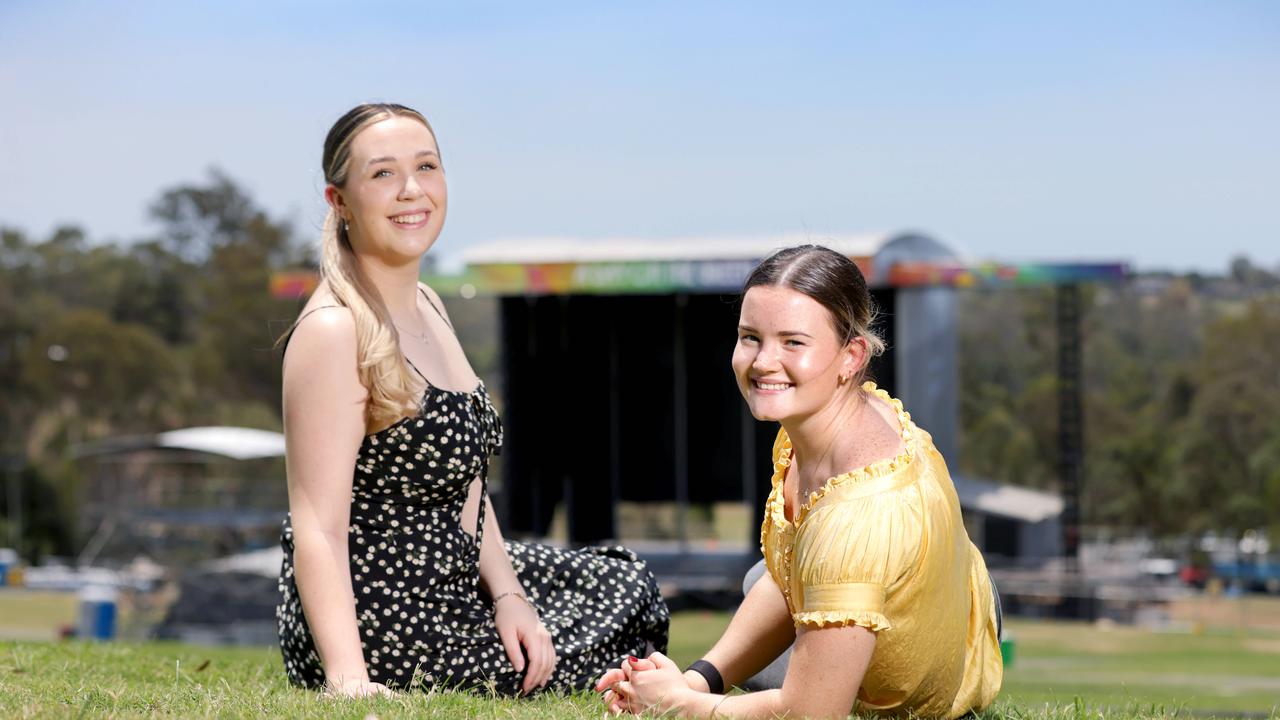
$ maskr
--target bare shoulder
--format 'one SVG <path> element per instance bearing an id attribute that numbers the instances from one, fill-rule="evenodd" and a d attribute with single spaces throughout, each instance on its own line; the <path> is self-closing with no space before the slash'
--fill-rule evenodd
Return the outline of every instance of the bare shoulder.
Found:
<path id="1" fill-rule="evenodd" d="M 897 412 L 891 404 L 874 395 L 869 395 L 866 399 L 867 405 L 858 419 L 856 431 L 859 465 L 867 465 L 877 461 L 894 458 L 903 451 L 902 429 Z"/>
<path id="2" fill-rule="evenodd" d="M 300 315 L 290 340 L 289 351 L 296 346 L 312 346 L 317 345 L 328 348 L 349 344 L 354 349 L 357 335 L 353 313 L 346 307 L 337 305 L 326 305 L 306 310 Z"/>
<path id="3" fill-rule="evenodd" d="M 333 380 L 337 377 L 355 376 L 357 371 L 357 332 L 354 316 L 348 308 L 338 305 L 320 305 L 303 310 L 294 328 L 284 358 L 285 381 L 298 380 L 305 382 Z"/>

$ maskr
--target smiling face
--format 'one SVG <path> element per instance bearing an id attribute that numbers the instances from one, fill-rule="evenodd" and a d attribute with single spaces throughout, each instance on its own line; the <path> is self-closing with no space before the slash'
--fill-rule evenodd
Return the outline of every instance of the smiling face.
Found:
<path id="1" fill-rule="evenodd" d="M 447 207 L 447 188 L 435 138 L 427 127 L 413 117 L 393 116 L 364 128 L 353 139 L 343 187 L 329 185 L 325 197 L 349 226 L 348 235 L 355 254 L 366 257 L 373 256 L 391 266 L 418 261 L 437 239 L 444 221 Z"/>
<path id="2" fill-rule="evenodd" d="M 809 416 L 827 407 L 848 389 L 839 378 L 854 375 L 865 359 L 861 344 L 856 340 L 844 345 L 836 334 L 829 311 L 809 296 L 787 287 L 760 285 L 748 290 L 743 299 L 732 365 L 739 387 L 754 417 L 761 420 L 781 421 Z"/>

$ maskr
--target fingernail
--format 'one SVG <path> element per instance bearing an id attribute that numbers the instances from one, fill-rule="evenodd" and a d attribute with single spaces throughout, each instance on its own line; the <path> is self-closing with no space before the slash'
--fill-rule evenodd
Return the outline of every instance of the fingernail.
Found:
<path id="1" fill-rule="evenodd" d="M 639 660 L 636 656 L 632 655 L 629 655 L 628 658 L 631 663 L 637 663 Z"/>

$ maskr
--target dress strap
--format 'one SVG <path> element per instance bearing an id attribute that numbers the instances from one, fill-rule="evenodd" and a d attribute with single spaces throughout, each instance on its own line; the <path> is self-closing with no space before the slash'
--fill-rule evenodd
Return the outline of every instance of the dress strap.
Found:
<path id="1" fill-rule="evenodd" d="M 430 297 L 420 285 L 419 287 L 419 291 L 431 306 L 440 316 L 452 330 L 454 329 L 450 321 L 441 308 L 436 305 L 434 301 L 432 301 Z"/>
<path id="2" fill-rule="evenodd" d="M 282 345 L 282 351 L 287 349 L 287 346 L 294 332 L 301 323 L 308 316 L 321 309 L 343 307 L 339 305 L 323 305 L 314 308 L 301 315 L 292 325 L 285 336 Z"/>
<path id="3" fill-rule="evenodd" d="M 475 561 L 477 566 L 479 565 L 483 536 L 483 531 L 486 508 L 488 470 L 489 472 L 489 459 L 486 455 L 480 474 L 481 485 L 480 492 L 480 498 L 477 509 L 477 515 L 475 533 Z M 450 329 L 454 330 L 453 325 L 443 311 L 431 298 L 424 288 L 419 286 L 419 291 L 427 302 L 437 313 Z M 429 387 L 433 387 L 431 383 L 426 377 L 413 363 L 407 355 L 403 355 L 406 362 L 423 380 Z M 478 589 L 479 575 L 478 572 L 474 578 Z"/>
<path id="4" fill-rule="evenodd" d="M 428 303 L 441 317 L 453 331 L 453 327 L 443 312 L 431 299 L 421 286 L 418 289 L 424 298 Z M 415 373 L 426 383 L 428 387 L 434 387 L 428 378 L 414 364 L 407 355 L 402 352 L 402 357 Z"/>
<path id="5" fill-rule="evenodd" d="M 483 537 L 483 530 L 487 500 L 487 479 L 489 468 L 489 458 L 486 454 L 483 462 L 480 475 L 481 485 L 477 510 L 477 517 L 475 533 L 476 543 L 475 551 L 476 555 L 475 561 L 478 568 L 480 563 Z M 476 576 L 477 588 L 479 580 L 479 572 Z"/>
<path id="6" fill-rule="evenodd" d="M 412 370 L 417 373 L 428 386 L 432 386 L 430 382 L 426 377 L 414 364 L 407 355 L 402 352 L 402 356 L 406 363 L 410 366 Z"/>
<path id="7" fill-rule="evenodd" d="M 308 311 L 298 318 L 294 324 L 295 327 L 311 314 L 321 309 L 343 307 L 339 305 L 322 305 Z"/>

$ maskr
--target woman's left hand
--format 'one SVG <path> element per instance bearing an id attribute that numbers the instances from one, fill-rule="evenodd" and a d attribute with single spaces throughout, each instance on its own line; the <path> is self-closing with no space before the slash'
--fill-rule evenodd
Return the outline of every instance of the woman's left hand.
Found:
<path id="1" fill-rule="evenodd" d="M 511 662 L 517 671 L 523 671 L 525 676 L 521 691 L 526 694 L 545 685 L 550 678 L 557 662 L 555 650 L 550 634 L 530 604 L 521 597 L 509 596 L 499 601 L 495 608 L 495 623 L 498 635 Z"/>

